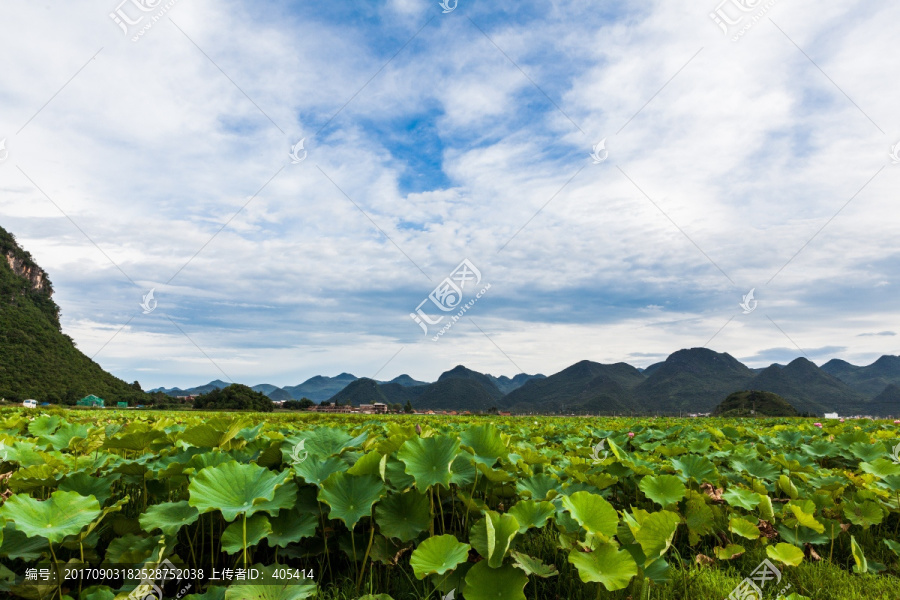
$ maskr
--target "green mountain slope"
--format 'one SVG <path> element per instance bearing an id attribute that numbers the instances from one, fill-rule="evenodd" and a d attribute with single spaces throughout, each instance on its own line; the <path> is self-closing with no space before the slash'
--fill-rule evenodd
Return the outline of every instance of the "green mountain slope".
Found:
<path id="1" fill-rule="evenodd" d="M 0 226 L 0 397 L 16 400 L 31 398 L 42 401 L 71 403 L 89 394 L 94 394 L 110 402 L 115 401 L 145 402 L 147 398 L 145 394 L 105 371 L 76 348 L 71 338 L 61 332 L 59 322 L 59 308 L 52 299 L 52 285 L 44 271 L 35 263 L 30 254 L 18 245 L 13 236 Z"/>
<path id="2" fill-rule="evenodd" d="M 724 417 L 762 417 L 766 416 L 773 417 L 783 417 L 798 416 L 798 411 L 782 397 L 772 392 L 758 391 L 742 391 L 731 394 L 711 412 L 713 416 Z"/>
<path id="3" fill-rule="evenodd" d="M 832 360 L 822 366 L 822 370 L 842 381 L 855 391 L 869 397 L 875 397 L 889 385 L 900 385 L 900 357 L 885 355 L 870 365 L 866 366 L 855 366 L 840 360 Z"/>
<path id="4" fill-rule="evenodd" d="M 733 392 L 747 388 L 747 384 L 755 375 L 753 371 L 726 353 L 719 353 L 703 348 L 676 351 L 660 365 L 653 368 L 648 378 L 634 389 L 635 409 L 647 412 L 661 411 L 669 413 L 688 412 L 710 412 L 721 400 Z"/>
<path id="5" fill-rule="evenodd" d="M 623 412 L 628 411 L 631 400 L 630 391 L 644 380 L 644 376 L 635 368 L 624 363 L 608 365 L 584 360 L 546 378 L 529 380 L 503 398 L 502 406 L 518 411 L 554 412 L 585 411 Z"/>
<path id="6" fill-rule="evenodd" d="M 757 375 L 747 386 L 752 389 L 769 391 L 784 397 L 788 401 L 799 411 L 817 413 L 836 411 L 842 414 L 868 413 L 865 397 L 851 389 L 838 379 L 828 374 L 807 359 L 802 357 L 794 360 L 783 368 L 773 365 Z"/>

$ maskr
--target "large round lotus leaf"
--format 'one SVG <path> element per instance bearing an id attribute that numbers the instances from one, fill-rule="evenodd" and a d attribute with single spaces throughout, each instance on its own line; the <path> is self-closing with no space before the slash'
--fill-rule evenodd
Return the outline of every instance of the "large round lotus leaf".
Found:
<path id="1" fill-rule="evenodd" d="M 73 491 L 78 493 L 83 496 L 94 496 L 101 505 L 112 495 L 111 485 L 114 480 L 119 478 L 117 475 L 108 475 L 102 478 L 90 476 L 88 473 L 80 472 L 68 476 L 59 483 L 59 489 L 62 491 Z"/>
<path id="2" fill-rule="evenodd" d="M 795 546 L 785 543 L 778 543 L 776 546 L 767 546 L 766 551 L 769 558 L 788 565 L 797 566 L 801 563 L 804 557 L 803 551 Z"/>
<path id="3" fill-rule="evenodd" d="M 341 429 L 334 427 L 320 427 L 311 431 L 304 431 L 285 438 L 285 444 L 281 447 L 286 463 L 292 460 L 290 455 L 294 447 L 303 442 L 303 448 L 312 456 L 324 458 L 341 454 L 344 449 L 359 446 L 368 438 L 368 431 L 354 438 Z"/>
<path id="4" fill-rule="evenodd" d="M 466 454 L 462 454 L 453 461 L 451 468 L 452 475 L 450 483 L 462 487 L 466 487 L 474 483 L 476 472 L 473 460 L 474 459 Z"/>
<path id="5" fill-rule="evenodd" d="M 733 544 L 728 544 L 727 546 L 714 548 L 714 552 L 717 558 L 721 560 L 730 560 L 743 554 L 745 550 L 741 545 Z"/>
<path id="6" fill-rule="evenodd" d="M 489 566 L 497 568 L 502 564 L 503 560 L 519 530 L 519 525 L 515 517 L 509 514 L 502 515 L 493 511 L 487 511 L 484 518 L 473 524 L 470 533 L 470 542 L 479 554 L 488 559 Z"/>
<path id="7" fill-rule="evenodd" d="M 506 565 L 499 568 L 491 568 L 486 561 L 481 561 L 473 566 L 469 571 L 465 580 L 466 584 L 465 595 L 466 600 L 525 600 L 524 588 L 528 582 L 528 577 L 523 571 L 510 565 Z"/>
<path id="8" fill-rule="evenodd" d="M 281 510 L 276 517 L 269 518 L 272 532 L 267 538 L 269 546 L 287 547 L 289 543 L 297 542 L 301 539 L 314 536 L 318 523 L 318 518 L 316 513 L 301 511 L 296 507 L 290 510 Z"/>
<path id="9" fill-rule="evenodd" d="M 519 552 L 511 551 L 511 555 L 514 561 L 516 567 L 522 570 L 529 575 L 534 575 L 538 577 L 545 578 L 558 575 L 558 569 L 553 565 L 546 565 L 541 560 Z"/>
<path id="10" fill-rule="evenodd" d="M 584 491 L 580 491 L 562 498 L 562 505 L 578 523 L 582 527 L 588 532 L 594 534 L 601 534 L 610 538 L 616 534 L 619 518 L 616 511 L 609 502 L 599 495 Z"/>
<path id="11" fill-rule="evenodd" d="M 422 579 L 431 573 L 442 574 L 456 568 L 459 564 L 466 561 L 471 545 L 459 542 L 455 536 L 449 534 L 431 537 L 422 542 L 412 553 L 410 560 L 410 564 L 417 578 Z"/>
<path id="12" fill-rule="evenodd" d="M 727 501 L 729 505 L 743 508 L 749 511 L 754 509 L 762 500 L 762 495 L 743 488 L 730 488 L 721 496 Z"/>
<path id="13" fill-rule="evenodd" d="M 745 519 L 734 515 L 729 522 L 729 531 L 730 531 L 747 539 L 754 540 L 759 538 L 760 533 L 756 525 Z"/>
<path id="14" fill-rule="evenodd" d="M 405 471 L 415 479 L 415 485 L 420 491 L 424 491 L 435 485 L 442 485 L 448 487 L 452 476 L 451 471 L 451 465 L 459 452 L 460 446 L 459 439 L 446 436 L 435 436 L 428 438 L 416 438 L 406 441 L 397 453 L 397 457 L 405 464 Z"/>
<path id="15" fill-rule="evenodd" d="M 681 472 L 683 481 L 693 479 L 699 483 L 706 481 L 715 481 L 717 474 L 715 467 L 711 461 L 704 457 L 693 455 L 686 455 L 679 459 L 671 459 L 672 464 L 677 470 Z"/>
<path id="16" fill-rule="evenodd" d="M 237 583 L 231 585 L 225 590 L 224 600 L 302 600 L 316 595 L 318 586 L 314 583 L 308 583 L 304 578 L 287 580 L 274 578 L 273 575 L 278 565 L 265 566 L 253 565 L 260 572 L 259 583 L 249 582 L 245 584 Z"/>
<path id="17" fill-rule="evenodd" d="M 153 429 L 149 430 L 127 433 L 113 437 L 107 438 L 104 442 L 102 447 L 109 449 L 119 449 L 139 452 L 143 452 L 155 442 L 166 437 L 165 432 Z"/>
<path id="18" fill-rule="evenodd" d="M 638 567 L 630 553 L 619 549 L 613 544 L 602 544 L 591 552 L 582 552 L 576 548 L 569 552 L 568 561 L 576 567 L 583 582 L 592 582 L 601 583 L 609 591 L 624 589 L 638 572 Z"/>
<path id="19" fill-rule="evenodd" d="M 686 495 L 686 488 L 679 478 L 673 475 L 661 475 L 653 477 L 643 477 L 640 482 L 639 486 L 641 490 L 648 498 L 664 507 L 668 505 L 673 504 L 681 500 Z"/>
<path id="20" fill-rule="evenodd" d="M 11 559 L 15 559 L 20 558 L 28 562 L 36 560 L 44 553 L 48 553 L 49 548 L 47 539 L 39 536 L 31 536 L 15 529 L 13 523 L 7 522 L 0 534 L 0 556 Z"/>
<path id="21" fill-rule="evenodd" d="M 150 506 L 138 519 L 143 530 L 151 533 L 158 528 L 167 536 L 174 536 L 182 527 L 194 523 L 199 517 L 199 511 L 185 500 L 177 502 L 171 502 Z"/>
<path id="22" fill-rule="evenodd" d="M 228 554 L 234 554 L 242 551 L 244 546 L 244 519 L 238 519 L 233 522 L 222 532 L 221 539 L 221 544 L 222 550 Z M 272 531 L 270 523 L 266 515 L 262 514 L 256 514 L 246 520 L 246 546 L 249 548 L 254 546 L 267 537 Z"/>
<path id="23" fill-rule="evenodd" d="M 272 515 L 276 515 L 283 509 L 289 509 L 296 505 L 298 489 L 296 483 L 292 481 L 288 482 L 276 489 L 275 495 L 272 500 L 266 500 L 259 502 L 256 506 L 256 512 L 266 512 Z"/>
<path id="24" fill-rule="evenodd" d="M 560 481 L 545 473 L 539 473 L 530 477 L 518 480 L 516 487 L 520 494 L 530 494 L 531 498 L 535 500 L 546 500 L 549 494 L 551 499 L 556 495 L 560 485 Z"/>
<path id="25" fill-rule="evenodd" d="M 59 416 L 42 415 L 36 418 L 27 425 L 28 432 L 33 436 L 38 437 L 50 435 L 58 428 L 63 421 Z"/>
<path id="26" fill-rule="evenodd" d="M 239 420 L 232 423 L 227 423 L 219 421 L 201 424 L 187 429 L 179 436 L 179 440 L 189 445 L 202 448 L 212 448 L 221 447 L 234 438 L 248 423 L 244 421 Z"/>
<path id="27" fill-rule="evenodd" d="M 423 494 L 412 490 L 407 492 L 390 494 L 375 505 L 375 518 L 380 530 L 385 536 L 398 539 L 405 542 L 415 539 L 419 534 L 428 529 L 433 519 L 428 498 Z"/>
<path id="28" fill-rule="evenodd" d="M 338 472 L 346 471 L 349 467 L 347 463 L 335 457 L 330 457 L 323 459 L 312 457 L 308 457 L 304 461 L 293 465 L 294 472 L 307 483 L 313 484 L 319 486 L 332 474 Z"/>
<path id="29" fill-rule="evenodd" d="M 356 476 L 340 472 L 332 474 L 323 484 L 318 494 L 318 500 L 326 503 L 330 508 L 329 518 L 342 520 L 351 530 L 361 518 L 370 514 L 373 505 L 385 492 L 384 484 L 379 478 L 373 475 Z"/>
<path id="30" fill-rule="evenodd" d="M 475 460 L 489 467 L 493 466 L 497 459 L 504 458 L 508 455 L 508 451 L 501 437 L 499 430 L 491 424 L 471 427 L 464 430 L 461 435 L 462 444 L 473 451 Z"/>
<path id="31" fill-rule="evenodd" d="M 523 533 L 530 528 L 543 528 L 549 519 L 555 514 L 556 510 L 555 506 L 549 501 L 520 500 L 513 507 L 509 509 L 508 513 L 516 518 L 519 525 L 519 533 Z"/>
<path id="32" fill-rule="evenodd" d="M 274 499 L 278 488 L 285 484 L 292 474 L 289 470 L 278 474 L 254 464 L 240 464 L 233 461 L 218 466 L 204 468 L 193 477 L 189 485 L 189 504 L 197 508 L 202 513 L 220 510 L 226 521 L 233 521 L 240 513 L 250 516 L 261 509 L 260 504 Z"/>
<path id="33" fill-rule="evenodd" d="M 647 559 L 647 564 L 661 556 L 667 551 L 671 544 L 678 526 L 682 520 L 678 514 L 668 511 L 662 511 L 650 514 L 640 523 L 640 528 L 634 535 L 635 541 L 639 543 Z"/>
<path id="34" fill-rule="evenodd" d="M 54 491 L 48 500 L 41 501 L 21 494 L 10 496 L 0 509 L 0 517 L 12 523 L 16 529 L 31 537 L 44 537 L 52 543 L 61 542 L 66 536 L 75 535 L 101 514 L 100 503 L 92 496 L 85 497 L 76 492 Z"/>

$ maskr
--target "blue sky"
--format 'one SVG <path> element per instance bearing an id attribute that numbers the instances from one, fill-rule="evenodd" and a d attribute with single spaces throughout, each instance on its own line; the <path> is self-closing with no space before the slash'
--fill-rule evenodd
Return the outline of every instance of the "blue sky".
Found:
<path id="1" fill-rule="evenodd" d="M 388 379 L 404 372 L 427 381 L 459 363 L 494 375 L 557 371 L 581 359 L 648 365 L 681 348 L 707 345 L 758 367 L 804 355 L 819 363 L 835 356 L 861 365 L 897 351 L 898 215 L 895 199 L 900 170 L 889 155 L 900 139 L 900 63 L 888 24 L 900 16 L 900 6 L 775 1 L 764 15 L 729 4 L 535 2 L 491 3 L 462 0 L 446 15 L 435 0 L 311 3 L 178 1 L 134 43 L 130 38 L 165 7 L 156 0 L 102 6 L 78 0 L 50 9 L 27 2 L 6 3 L 0 11 L 0 36 L 14 52 L 0 52 L 0 136 L 10 154 L 0 163 L 0 225 L 12 231 L 51 274 L 65 332 L 108 371 L 145 387 L 194 385 L 214 379 L 293 386 L 313 375 L 345 372 Z M 481 272 L 482 282 L 463 289 L 463 305 L 486 283 L 491 287 L 437 342 L 431 337 L 456 311 L 443 311 L 427 297 L 466 258 Z M 424 299 L 424 315 L 445 318 L 425 334 L 411 317 Z M 709 16 L 718 8 L 738 24 L 724 34 Z M 136 23 L 127 35 L 109 18 L 117 9 Z M 595 165 L 590 152 L 604 138 L 609 156 Z M 151 288 L 157 305 L 146 315 L 139 303 Z M 294 165 L 289 152 L 303 138 L 305 159 Z M 747 315 L 738 304 L 752 288 L 756 305 Z"/>

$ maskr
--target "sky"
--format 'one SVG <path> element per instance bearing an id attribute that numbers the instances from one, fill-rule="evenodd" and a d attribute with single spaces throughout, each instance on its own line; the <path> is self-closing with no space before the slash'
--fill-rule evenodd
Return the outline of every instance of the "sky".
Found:
<path id="1" fill-rule="evenodd" d="M 682 348 L 707 347 L 759 367 L 804 356 L 819 364 L 836 357 L 861 365 L 898 351 L 900 135 L 900 58 L 890 24 L 900 19 L 896 3 L 735 0 L 684 3 L 642 2 L 391 0 L 322 3 L 221 0 L 140 0 L 54 3 L 14 0 L 0 5 L 0 225 L 9 230 L 51 276 L 64 332 L 107 371 L 145 388 L 200 385 L 213 379 L 284 386 L 343 372 L 386 380 L 403 373 L 428 382 L 459 363 L 490 374 L 554 373 L 582 359 L 647 366 Z"/>

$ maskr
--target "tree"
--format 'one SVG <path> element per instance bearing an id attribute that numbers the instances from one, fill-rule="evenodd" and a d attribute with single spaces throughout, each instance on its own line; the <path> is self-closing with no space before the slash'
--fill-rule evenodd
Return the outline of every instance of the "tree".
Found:
<path id="1" fill-rule="evenodd" d="M 290 410 L 305 410 L 311 407 L 315 406 L 315 403 L 305 397 L 300 400 L 288 400 L 282 403 L 282 408 Z"/>
<path id="2" fill-rule="evenodd" d="M 198 396 L 194 401 L 194 409 L 250 410 L 264 412 L 273 412 L 274 404 L 271 399 L 259 392 L 254 391 L 250 387 L 240 384 L 233 384 L 221 389 L 216 389 L 206 394 Z"/>
<path id="3" fill-rule="evenodd" d="M 131 385 L 132 388 L 137 391 L 143 391 L 141 386 L 137 380 L 135 380 Z"/>
<path id="4" fill-rule="evenodd" d="M 403 410 L 403 405 L 399 403 L 388 403 L 388 408 L 390 412 L 398 412 L 398 413 Z"/>
<path id="5" fill-rule="evenodd" d="M 408 414 L 414 413 L 413 412 L 413 408 L 410 400 L 408 400 L 404 408 L 404 412 Z"/>

